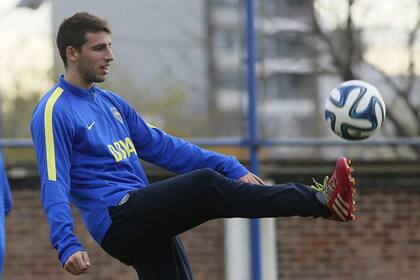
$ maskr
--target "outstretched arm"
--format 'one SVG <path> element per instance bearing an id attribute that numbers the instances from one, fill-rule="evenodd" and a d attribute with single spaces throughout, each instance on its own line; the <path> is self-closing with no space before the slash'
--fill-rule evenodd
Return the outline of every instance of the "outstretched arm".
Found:
<path id="1" fill-rule="evenodd" d="M 146 123 L 142 118 L 125 100 L 118 96 L 112 95 L 124 116 L 129 129 L 131 138 L 139 157 L 144 160 L 150 162 L 177 173 L 185 173 L 193 170 L 205 168 L 210 168 L 232 179 L 238 179 L 250 172 L 232 156 L 228 156 L 201 148 L 184 140 L 174 137 L 155 127 Z"/>
<path id="2" fill-rule="evenodd" d="M 167 134 L 158 128 L 139 123 L 143 128 L 143 134 L 139 135 L 134 135 L 133 139 L 138 150 L 141 158 L 177 173 L 184 173 L 199 169 L 208 168 L 212 169 L 220 173 L 229 178 L 236 180 L 246 175 L 250 172 L 234 157 L 225 155 L 212 151 L 201 148 L 184 140 Z"/>

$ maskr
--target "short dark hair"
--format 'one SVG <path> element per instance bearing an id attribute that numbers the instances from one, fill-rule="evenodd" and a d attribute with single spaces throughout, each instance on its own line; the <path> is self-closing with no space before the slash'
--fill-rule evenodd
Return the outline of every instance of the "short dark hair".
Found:
<path id="1" fill-rule="evenodd" d="M 94 15 L 84 12 L 79 12 L 68 18 L 65 18 L 59 27 L 56 39 L 56 42 L 61 59 L 62 58 L 65 68 L 67 65 L 66 50 L 68 46 L 72 46 L 78 50 L 81 50 L 81 48 L 86 41 L 86 33 L 90 32 L 93 33 L 98 33 L 103 31 L 111 35 L 111 30 L 109 25 L 107 21 Z"/>

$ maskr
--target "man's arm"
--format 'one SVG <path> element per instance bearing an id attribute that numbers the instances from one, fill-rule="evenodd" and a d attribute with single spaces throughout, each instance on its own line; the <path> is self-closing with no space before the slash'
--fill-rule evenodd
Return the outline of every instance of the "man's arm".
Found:
<path id="1" fill-rule="evenodd" d="M 139 157 L 147 161 L 155 164 L 177 173 L 185 173 L 196 169 L 205 168 L 210 168 L 232 179 L 238 179 L 250 172 L 233 157 L 220 154 L 212 151 L 206 150 L 181 139 L 169 135 L 157 128 L 146 123 L 134 109 L 122 98 L 110 92 L 111 99 L 119 104 L 118 108 L 124 116 L 128 126 L 130 134 Z"/>
<path id="2" fill-rule="evenodd" d="M 140 158 L 160 166 L 177 173 L 185 173 L 195 169 L 206 168 L 210 168 L 232 179 L 237 179 L 245 183 L 264 184 L 263 180 L 250 172 L 233 157 L 224 155 L 211 151 L 203 149 L 186 141 L 169 135 L 157 128 L 145 122 L 135 110 L 121 97 L 111 92 L 109 92 L 111 98 L 117 103 L 126 120 L 131 136 L 137 152 Z"/>
<path id="3" fill-rule="evenodd" d="M 73 218 L 71 212 L 69 200 L 70 186 L 70 175 L 72 147 L 72 140 L 74 136 L 73 121 L 70 113 L 67 113 L 70 107 L 57 104 L 59 100 L 59 92 L 55 91 L 48 99 L 41 102 L 34 112 L 31 125 L 32 136 L 35 147 L 39 170 L 41 183 L 41 198 L 50 227 L 50 239 L 53 246 L 58 252 L 59 259 L 63 266 L 72 255 L 80 251 L 84 250 L 73 231 Z"/>
<path id="4" fill-rule="evenodd" d="M 238 179 L 250 173 L 235 157 L 222 154 L 201 148 L 184 140 L 169 135 L 157 128 L 138 122 L 142 128 L 143 134 L 134 136 L 133 141 L 139 153 L 139 157 L 145 160 L 153 163 L 177 173 L 185 173 L 193 170 L 205 168 L 210 168 L 232 179 Z M 146 138 L 150 141 L 145 141 Z"/>

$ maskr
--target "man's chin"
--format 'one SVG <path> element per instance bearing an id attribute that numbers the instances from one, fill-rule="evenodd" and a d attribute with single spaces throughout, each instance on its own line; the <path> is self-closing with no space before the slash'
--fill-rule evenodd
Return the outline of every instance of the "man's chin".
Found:
<path id="1" fill-rule="evenodd" d="M 96 83 L 100 83 L 105 81 L 106 79 L 106 75 L 102 76 L 98 76 L 94 78 L 96 79 L 92 82 Z"/>

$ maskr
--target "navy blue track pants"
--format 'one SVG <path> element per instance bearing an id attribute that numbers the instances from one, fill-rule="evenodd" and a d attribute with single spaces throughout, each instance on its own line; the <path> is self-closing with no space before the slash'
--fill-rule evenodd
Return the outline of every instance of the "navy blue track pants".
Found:
<path id="1" fill-rule="evenodd" d="M 103 239 L 102 246 L 110 255 L 135 268 L 141 280 L 188 280 L 193 279 L 190 267 L 182 243 L 177 235 L 209 220 L 217 218 L 230 218 L 234 217 L 251 218 L 301 216 L 326 217 L 330 215 L 329 210 L 320 204 L 315 195 L 316 191 L 305 185 L 293 183 L 271 186 L 264 186 L 242 183 L 238 181 L 229 179 L 210 169 L 202 169 L 168 179 L 131 192 L 128 201 L 121 205 L 109 208 L 109 213 L 112 220 L 112 225 Z"/>

